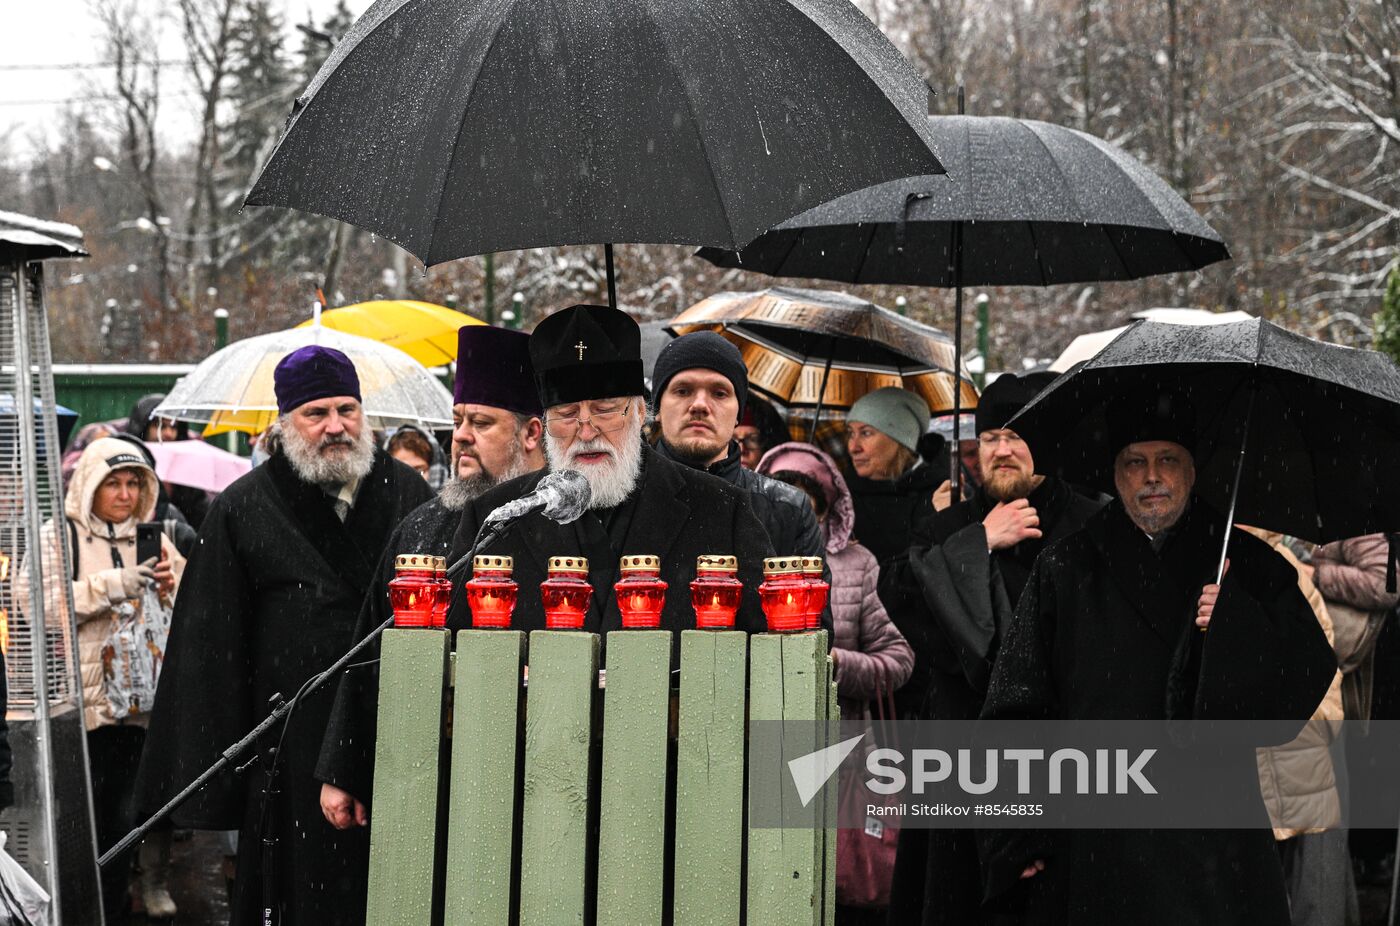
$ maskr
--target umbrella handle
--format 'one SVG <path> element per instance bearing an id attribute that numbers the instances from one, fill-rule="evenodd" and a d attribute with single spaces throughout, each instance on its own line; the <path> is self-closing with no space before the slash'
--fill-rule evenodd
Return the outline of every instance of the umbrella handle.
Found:
<path id="1" fill-rule="evenodd" d="M 1223 543 L 1215 578 L 1215 584 L 1219 584 L 1223 578 L 1230 534 L 1234 524 L 1237 500 L 1248 443 L 1249 433 L 1252 421 L 1252 413 L 1257 392 L 1256 382 L 1252 379 L 1249 386 L 1250 390 L 1243 433 L 1232 486 Z"/>

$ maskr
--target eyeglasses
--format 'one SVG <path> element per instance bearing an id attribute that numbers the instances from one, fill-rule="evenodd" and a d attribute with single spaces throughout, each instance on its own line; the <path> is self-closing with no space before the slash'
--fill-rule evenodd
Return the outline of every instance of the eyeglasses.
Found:
<path id="1" fill-rule="evenodd" d="M 749 435 L 742 438 L 736 438 L 741 446 L 745 449 L 754 451 L 763 449 L 762 443 L 759 437 L 755 435 Z"/>
<path id="2" fill-rule="evenodd" d="M 992 448 L 1004 441 L 1012 448 L 1020 447 L 1025 445 L 1024 439 L 1014 433 L 1002 434 L 996 434 L 988 433 L 979 436 L 978 440 L 982 447 Z"/>
<path id="3" fill-rule="evenodd" d="M 621 429 L 626 423 L 627 404 L 594 407 L 590 416 L 551 417 L 546 419 L 546 425 L 550 434 L 555 437 L 561 438 L 573 436 L 584 423 L 601 433 L 610 433 Z"/>

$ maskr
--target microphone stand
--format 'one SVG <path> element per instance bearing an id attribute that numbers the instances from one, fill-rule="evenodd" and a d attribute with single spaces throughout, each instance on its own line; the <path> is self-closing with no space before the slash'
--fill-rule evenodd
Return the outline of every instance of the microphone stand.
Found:
<path id="1" fill-rule="evenodd" d="M 238 760 L 265 734 L 284 721 L 289 724 L 289 718 L 303 698 L 319 689 L 336 676 L 356 657 L 392 625 L 394 618 L 390 617 L 377 626 L 325 670 L 309 679 L 290 701 L 284 701 L 280 694 L 272 696 L 274 707 L 271 713 L 244 736 L 224 750 L 213 764 L 146 820 L 128 833 L 98 859 L 99 867 L 107 865 L 141 839 L 153 828 L 230 765 Z M 272 824 L 282 743 L 288 727 L 284 725 L 275 746 L 270 749 L 266 761 L 266 783 L 260 821 L 264 849 L 262 923 L 268 926 L 278 921 L 275 874 L 268 860 L 277 843 Z M 497 539 L 514 521 L 502 524 L 482 525 L 469 552 L 452 565 L 455 570 L 469 562 L 480 549 Z M 249 768 L 258 757 L 235 769 L 240 773 Z"/>

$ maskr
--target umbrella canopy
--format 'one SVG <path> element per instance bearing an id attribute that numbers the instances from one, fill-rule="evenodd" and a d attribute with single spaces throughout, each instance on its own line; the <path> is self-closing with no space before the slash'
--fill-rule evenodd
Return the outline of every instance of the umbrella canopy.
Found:
<path id="1" fill-rule="evenodd" d="M 342 351 L 353 361 L 359 378 L 364 409 L 375 428 L 409 424 L 430 428 L 451 427 L 451 392 L 421 364 L 398 349 L 364 338 L 315 325 L 267 334 L 234 342 L 205 359 L 175 385 L 152 416 L 207 423 L 204 435 L 233 430 L 257 433 L 269 426 L 278 416 L 272 371 L 285 355 L 303 346 L 319 344 Z"/>
<path id="2" fill-rule="evenodd" d="M 211 492 L 220 492 L 251 469 L 251 460 L 218 448 L 201 440 L 185 440 L 165 442 L 146 442 L 155 462 L 156 474 L 163 482 L 187 486 Z"/>
<path id="3" fill-rule="evenodd" d="M 908 284 L 947 287 L 959 285 L 1039 285 L 1132 279 L 1163 273 L 1192 270 L 1230 257 L 1223 240 L 1169 185 L 1121 149 L 1089 134 L 1048 123 L 1003 117 L 941 115 L 928 118 L 947 175 L 904 178 L 847 194 L 785 221 L 738 252 L 704 248 L 699 255 L 720 266 L 744 268 L 774 276 L 824 279 L 849 283 Z M 955 228 L 962 237 L 961 275 L 956 272 L 953 250 Z"/>
<path id="4" fill-rule="evenodd" d="M 1115 454 L 1108 417 L 1118 397 L 1172 392 L 1186 399 L 1195 415 L 1197 493 L 1222 510 L 1229 510 L 1234 485 L 1239 485 L 1234 517 L 1240 522 L 1322 543 L 1400 527 L 1400 484 L 1393 477 L 1393 462 L 1400 457 L 1400 369 L 1384 355 L 1320 342 L 1286 331 L 1262 319 L 1214 326 L 1186 326 L 1140 321 L 1096 356 L 1053 382 L 1008 424 L 1029 443 L 1039 471 L 1113 491 L 1112 462 Z"/>
<path id="5" fill-rule="evenodd" d="M 79 417 L 78 411 L 56 404 L 53 407 L 56 422 L 58 442 L 60 450 L 65 447 Z M 16 417 L 18 412 L 13 393 L 0 393 L 0 419 Z M 33 401 L 34 419 L 39 428 L 37 435 L 40 442 L 39 447 L 43 448 L 43 438 L 42 425 L 44 410 L 42 402 L 36 397 Z M 13 425 L 0 424 L 0 427 L 12 437 L 0 437 L 0 443 L 13 444 L 12 452 L 17 452 L 18 444 L 18 436 Z"/>
<path id="6" fill-rule="evenodd" d="M 1217 313 L 1204 310 L 1184 308 L 1155 308 L 1133 313 L 1131 318 L 1185 325 L 1206 325 L 1225 324 L 1249 320 L 1254 316 L 1242 311 L 1234 311 Z M 1066 372 L 1077 363 L 1091 358 L 1096 355 L 1130 327 L 1125 325 L 1110 329 L 1077 336 L 1063 352 L 1048 366 L 1050 371 L 1058 373 Z"/>
<path id="7" fill-rule="evenodd" d="M 353 25 L 297 103 L 285 133 L 247 198 L 249 204 L 286 206 L 338 218 L 382 235 L 431 265 L 468 255 L 532 247 L 605 242 L 693 243 L 737 248 L 774 224 L 838 195 L 899 177 L 940 172 L 926 118 L 929 88 L 880 31 L 848 0 L 621 0 L 607 3 L 463 3 L 459 0 L 379 0 Z"/>
<path id="8" fill-rule="evenodd" d="M 319 312 L 320 324 L 327 328 L 371 339 L 398 349 L 427 367 L 441 366 L 457 360 L 458 331 L 462 326 L 486 324 L 478 318 L 437 304 L 405 300 L 376 300 Z M 300 323 L 299 328 L 305 328 L 316 324 L 316 318 Z"/>
<path id="9" fill-rule="evenodd" d="M 860 397 L 880 387 L 895 386 L 917 392 L 936 411 L 951 407 L 955 379 L 953 375 L 954 351 L 951 339 L 941 331 L 906 318 L 870 302 L 840 293 L 790 288 L 775 288 L 757 292 L 716 294 L 685 310 L 669 322 L 669 330 L 677 336 L 700 330 L 717 330 L 739 347 L 749 371 L 749 386 L 791 408 L 847 409 Z M 976 405 L 976 391 L 965 368 L 961 377 L 964 407 Z"/>

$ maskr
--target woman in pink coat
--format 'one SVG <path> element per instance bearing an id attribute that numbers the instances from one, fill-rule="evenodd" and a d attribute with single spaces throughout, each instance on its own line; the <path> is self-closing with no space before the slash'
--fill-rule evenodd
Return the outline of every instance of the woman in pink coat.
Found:
<path id="1" fill-rule="evenodd" d="M 832 655 L 842 716 L 851 716 L 875 698 L 881 682 L 890 693 L 902 685 L 912 672 L 914 658 L 911 648 L 891 621 L 875 592 L 880 571 L 874 554 L 851 539 L 855 515 L 847 485 L 831 456 L 806 443 L 790 442 L 776 446 L 762 457 L 756 471 L 804 489 L 810 498 L 824 534 L 827 562 L 833 575 L 830 602 L 834 623 Z"/>

